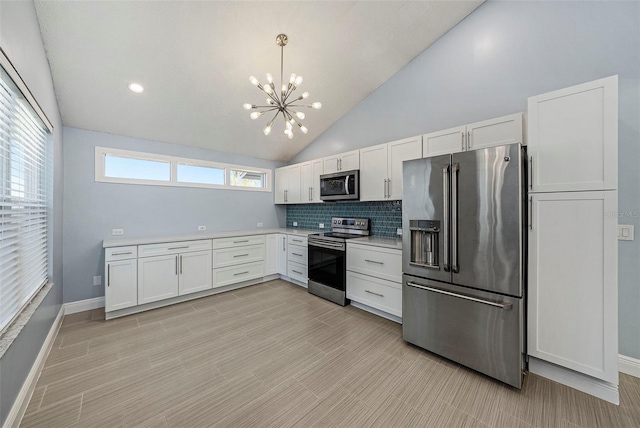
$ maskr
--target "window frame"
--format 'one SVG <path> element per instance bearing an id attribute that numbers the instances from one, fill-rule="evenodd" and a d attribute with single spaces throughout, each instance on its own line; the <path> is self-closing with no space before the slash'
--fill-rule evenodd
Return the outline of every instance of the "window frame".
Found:
<path id="1" fill-rule="evenodd" d="M 272 182 L 273 170 L 271 169 L 209 161 L 191 158 L 187 158 L 121 149 L 95 146 L 95 182 L 142 185 L 173 187 L 202 188 L 228 190 L 234 190 L 260 192 L 272 192 Z M 170 177 L 169 181 L 139 179 L 131 178 L 109 177 L 105 176 L 105 162 L 106 156 L 111 156 L 170 163 Z M 224 169 L 225 185 L 203 183 L 181 182 L 177 180 L 177 174 L 178 164 L 185 164 L 191 166 Z M 231 169 L 265 174 L 265 188 L 230 185 L 230 173 Z"/>

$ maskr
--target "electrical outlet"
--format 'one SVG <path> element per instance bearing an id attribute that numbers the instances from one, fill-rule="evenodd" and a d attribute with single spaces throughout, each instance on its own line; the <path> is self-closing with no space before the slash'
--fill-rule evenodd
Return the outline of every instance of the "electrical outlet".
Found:
<path id="1" fill-rule="evenodd" d="M 398 236 L 402 236 L 403 232 L 402 228 L 397 228 L 397 234 Z"/>
<path id="2" fill-rule="evenodd" d="M 112 236 L 115 236 L 124 235 L 124 229 L 112 229 Z"/>
<path id="3" fill-rule="evenodd" d="M 206 225 L 202 225 L 198 226 L 198 231 L 206 231 L 207 228 Z"/>
<path id="4" fill-rule="evenodd" d="M 320 229 L 324 229 L 325 227 L 324 223 L 319 223 L 319 227 Z"/>
<path id="5" fill-rule="evenodd" d="M 293 223 L 293 227 L 297 227 L 298 226 L 298 222 L 294 221 Z"/>
<path id="6" fill-rule="evenodd" d="M 258 222 L 260 223 L 257 223 L 257 227 L 259 228 L 263 227 L 263 223 L 262 222 Z"/>
<path id="7" fill-rule="evenodd" d="M 102 276 L 93 276 L 93 286 L 98 286 L 102 284 L 101 277 Z"/>
<path id="8" fill-rule="evenodd" d="M 634 226 L 632 225 L 623 225 L 619 224 L 618 227 L 618 240 L 622 240 L 633 241 L 634 239 Z"/>

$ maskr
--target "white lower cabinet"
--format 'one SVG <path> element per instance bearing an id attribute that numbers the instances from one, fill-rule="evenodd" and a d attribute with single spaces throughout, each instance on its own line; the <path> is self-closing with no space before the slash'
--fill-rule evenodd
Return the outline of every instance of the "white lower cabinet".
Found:
<path id="1" fill-rule="evenodd" d="M 398 317 L 402 317 L 402 284 L 349 271 L 347 271 L 347 298 L 380 310 Z"/>
<path id="2" fill-rule="evenodd" d="M 594 191 L 588 192 L 541 193 L 531 195 L 530 207 L 532 215 L 529 231 L 528 339 L 528 353 L 532 356 L 614 384 L 618 382 L 617 315 L 617 216 L 617 191 Z"/>
<path id="3" fill-rule="evenodd" d="M 141 258 L 138 261 L 138 304 L 140 305 L 170 298 L 178 296 L 179 292 L 179 265 L 177 253 L 168 255 Z"/>
<path id="4" fill-rule="evenodd" d="M 287 271 L 286 276 L 307 285 L 308 283 L 308 259 L 307 236 L 302 237 L 298 235 L 288 235 L 287 244 Z"/>
<path id="5" fill-rule="evenodd" d="M 401 250 L 390 248 L 347 242 L 347 298 L 399 318 L 402 318 L 402 254 Z"/>
<path id="6" fill-rule="evenodd" d="M 216 288 L 254 279 L 266 276 L 265 247 L 273 244 L 272 235 L 254 235 L 253 236 L 222 238 L 213 240 L 213 287 Z M 269 260 L 269 263 L 273 265 L 273 261 Z"/>
<path id="7" fill-rule="evenodd" d="M 105 280 L 106 285 L 105 290 L 105 311 L 108 312 L 123 309 L 137 305 L 137 259 L 130 259 L 126 260 L 106 261 Z"/>
<path id="8" fill-rule="evenodd" d="M 288 255 L 287 248 L 287 234 L 270 234 L 266 236 L 265 272 L 265 276 L 277 274 L 285 276 L 287 275 L 287 259 Z"/>
<path id="9" fill-rule="evenodd" d="M 258 261 L 260 262 L 246 263 L 234 266 L 215 269 L 213 271 L 213 277 L 214 287 L 220 287 L 254 279 L 263 277 L 265 274 L 265 268 L 264 261 Z"/>
<path id="10" fill-rule="evenodd" d="M 183 295 L 206 290 L 212 288 L 212 252 L 209 250 L 180 254 L 179 257 L 179 295 Z"/>

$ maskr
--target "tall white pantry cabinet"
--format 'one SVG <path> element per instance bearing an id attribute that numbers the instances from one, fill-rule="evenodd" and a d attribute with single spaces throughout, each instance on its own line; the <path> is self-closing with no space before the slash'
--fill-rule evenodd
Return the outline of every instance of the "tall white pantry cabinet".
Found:
<path id="1" fill-rule="evenodd" d="M 612 76 L 607 78 L 528 98 L 529 211 L 528 354 L 535 358 L 530 361 L 530 369 L 535 372 L 536 358 L 618 386 L 617 210 L 618 77 Z"/>

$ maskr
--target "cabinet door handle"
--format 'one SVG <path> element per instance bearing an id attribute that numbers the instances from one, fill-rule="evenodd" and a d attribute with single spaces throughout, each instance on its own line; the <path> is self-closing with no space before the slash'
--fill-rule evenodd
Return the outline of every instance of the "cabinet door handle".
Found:
<path id="1" fill-rule="evenodd" d="M 292 255 L 302 257 L 302 254 L 294 253 L 292 253 Z"/>
<path id="2" fill-rule="evenodd" d="M 178 275 L 178 256 L 176 256 L 175 259 L 175 275 Z"/>
<path id="3" fill-rule="evenodd" d="M 530 230 L 533 230 L 533 213 L 534 209 L 533 204 L 533 200 L 532 195 L 530 198 L 529 196 L 530 206 L 529 208 L 530 210 L 529 224 Z"/>
<path id="4" fill-rule="evenodd" d="M 132 254 L 132 252 L 130 251 L 128 252 L 122 252 L 116 253 L 112 253 L 113 256 L 122 255 Z"/>
<path id="5" fill-rule="evenodd" d="M 239 243 L 245 243 L 250 241 L 248 240 L 242 240 L 240 241 L 233 241 L 234 244 Z"/>
<path id="6" fill-rule="evenodd" d="M 108 276 L 107 285 L 109 288 L 111 281 L 111 264 L 108 264 L 108 268 L 107 272 Z"/>
<path id="7" fill-rule="evenodd" d="M 282 237 L 283 241 L 283 251 L 286 251 L 286 237 L 284 236 Z"/>
<path id="8" fill-rule="evenodd" d="M 302 240 L 300 240 L 292 239 L 293 242 L 300 242 L 301 244 Z"/>
<path id="9" fill-rule="evenodd" d="M 472 140 L 470 131 L 467 131 L 467 147 L 469 150 L 472 146 Z"/>
<path id="10" fill-rule="evenodd" d="M 389 177 L 387 180 L 387 198 L 390 198 L 391 196 L 391 185 L 390 187 L 391 180 Z"/>
<path id="11" fill-rule="evenodd" d="M 292 269 L 292 272 L 296 273 L 300 275 L 302 275 L 302 272 L 297 271 Z"/>
<path id="12" fill-rule="evenodd" d="M 249 254 L 241 254 L 239 255 L 235 255 L 233 256 L 234 258 L 241 257 L 249 256 Z"/>
<path id="13" fill-rule="evenodd" d="M 384 295 L 379 293 L 373 292 L 369 290 L 366 290 L 365 288 L 365 292 L 381 297 L 384 297 Z"/>
<path id="14" fill-rule="evenodd" d="M 310 202 L 311 201 L 313 201 L 313 187 L 310 188 L 311 194 Z"/>
<path id="15" fill-rule="evenodd" d="M 179 246 L 177 247 L 169 247 L 168 250 L 172 250 L 185 249 L 189 248 L 189 246 Z"/>
<path id="16" fill-rule="evenodd" d="M 383 262 L 377 261 L 366 259 L 365 258 L 365 262 L 377 264 L 381 265 L 385 264 Z"/>
<path id="17" fill-rule="evenodd" d="M 235 273 L 234 276 L 235 276 L 244 275 L 242 274 L 247 274 L 250 272 L 248 271 L 243 271 L 245 272 Z"/>
<path id="18" fill-rule="evenodd" d="M 533 190 L 533 156 L 530 156 L 529 159 L 529 189 L 532 190 Z"/>
<path id="19" fill-rule="evenodd" d="M 465 134 L 462 130 L 461 132 L 461 151 L 464 151 L 465 149 Z"/>
<path id="20" fill-rule="evenodd" d="M 180 274 L 184 273 L 183 272 L 183 257 L 182 255 L 178 256 L 180 257 Z"/>

